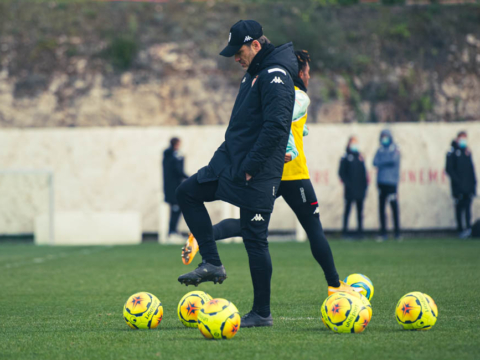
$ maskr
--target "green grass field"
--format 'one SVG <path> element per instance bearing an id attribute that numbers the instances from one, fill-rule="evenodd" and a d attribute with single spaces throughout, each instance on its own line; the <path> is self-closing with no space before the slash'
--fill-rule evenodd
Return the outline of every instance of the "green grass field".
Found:
<path id="1" fill-rule="evenodd" d="M 179 246 L 162 246 L 152 243 L 136 246 L 114 247 L 39 247 L 23 244 L 0 244 L 0 359 L 7 359 L 314 359 L 480 359 L 480 353 L 480 242 L 451 240 L 407 240 L 402 243 L 391 242 L 379 244 L 372 241 L 358 243 L 331 241 L 338 270 L 342 278 L 355 271 L 369 275 L 375 286 L 372 321 L 364 333 L 339 335 L 326 329 L 319 318 L 319 308 L 326 296 L 326 285 L 323 274 L 311 255 L 307 243 L 271 243 L 271 252 L 274 266 L 272 308 L 274 328 L 242 329 L 231 341 L 206 341 L 198 330 L 183 327 L 176 315 L 177 302 L 185 293 L 196 288 L 180 286 L 176 277 L 193 268 L 199 261 L 188 267 L 181 264 Z M 243 314 L 251 309 L 252 289 L 245 250 L 241 244 L 223 244 L 219 249 L 229 277 L 223 285 L 203 284 L 198 287 L 216 297 L 226 298 L 233 302 Z M 417 290 L 430 294 L 439 306 L 439 318 L 435 327 L 427 332 L 403 331 L 394 318 L 394 308 L 399 298 L 406 293 Z M 130 330 L 122 318 L 122 305 L 130 295 L 139 291 L 149 291 L 159 297 L 164 307 L 164 319 L 157 330 Z"/>

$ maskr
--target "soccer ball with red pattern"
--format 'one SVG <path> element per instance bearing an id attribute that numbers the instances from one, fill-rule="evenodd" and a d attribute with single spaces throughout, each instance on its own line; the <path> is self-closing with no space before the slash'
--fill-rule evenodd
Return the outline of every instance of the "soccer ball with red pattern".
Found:
<path id="1" fill-rule="evenodd" d="M 241 320 L 239 313 L 234 304 L 227 300 L 217 298 L 219 299 L 213 299 L 207 302 L 201 309 L 198 315 L 198 328 L 204 337 L 208 339 L 230 339 L 234 337 L 239 329 Z"/>
<path id="2" fill-rule="evenodd" d="M 338 333 L 362 333 L 368 325 L 371 319 L 371 313 L 365 304 L 357 297 L 345 292 L 339 292 L 328 296 L 322 305 L 321 310 L 322 321 L 328 329 Z"/>
<path id="3" fill-rule="evenodd" d="M 437 320 L 438 312 L 437 306 L 433 299 L 428 295 L 420 292 L 411 292 L 402 297 L 397 304 L 395 314 L 397 321 L 404 329 L 411 330 L 429 330 L 434 326 Z"/>
<path id="4" fill-rule="evenodd" d="M 129 297 L 124 306 L 123 311 L 124 321 L 133 329 L 154 329 L 159 325 L 163 317 L 163 306 L 158 298 L 150 293 L 146 292 L 139 292 Z"/>
<path id="5" fill-rule="evenodd" d="M 193 291 L 186 294 L 180 301 L 177 308 L 177 313 L 180 320 L 184 326 L 188 327 L 197 328 L 198 326 L 197 320 L 198 314 L 200 310 L 208 301 L 212 299 L 210 295 L 202 291 Z"/>

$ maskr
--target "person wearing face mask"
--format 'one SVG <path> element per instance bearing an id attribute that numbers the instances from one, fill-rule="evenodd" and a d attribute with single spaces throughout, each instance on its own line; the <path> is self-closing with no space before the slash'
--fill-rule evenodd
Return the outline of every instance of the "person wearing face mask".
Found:
<path id="1" fill-rule="evenodd" d="M 344 237 L 348 237 L 348 223 L 350 211 L 352 203 L 356 203 L 357 213 L 357 221 L 358 227 L 357 234 L 358 238 L 363 238 L 363 206 L 367 188 L 368 186 L 368 179 L 363 155 L 359 152 L 358 143 L 358 139 L 354 136 L 350 137 L 347 145 L 346 152 L 340 160 L 339 175 L 344 185 L 344 191 L 345 205 L 343 221 L 343 230 L 342 232 Z"/>
<path id="2" fill-rule="evenodd" d="M 379 192 L 379 206 L 380 234 L 379 241 L 383 241 L 388 239 L 386 227 L 386 218 L 385 213 L 387 200 L 390 203 L 394 224 L 395 239 L 400 240 L 399 209 L 397 191 L 399 180 L 400 170 L 400 151 L 398 145 L 394 143 L 391 133 L 387 128 L 380 133 L 380 146 L 374 158 L 373 165 L 378 169 L 377 178 L 377 184 Z"/>
<path id="3" fill-rule="evenodd" d="M 468 139 L 465 130 L 458 133 L 456 140 L 452 141 L 451 147 L 446 157 L 446 171 L 451 181 L 452 194 L 455 202 L 455 212 L 457 224 L 457 230 L 461 238 L 465 238 L 471 235 L 471 209 L 472 199 L 476 194 L 476 179 L 474 166 L 470 149 L 468 147 Z M 465 217 L 465 227 L 463 227 L 462 218 L 463 213 Z"/>

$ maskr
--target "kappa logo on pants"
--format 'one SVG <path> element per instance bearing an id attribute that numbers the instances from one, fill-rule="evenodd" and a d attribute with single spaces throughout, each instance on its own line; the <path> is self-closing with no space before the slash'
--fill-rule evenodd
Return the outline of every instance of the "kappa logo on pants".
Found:
<path id="1" fill-rule="evenodd" d="M 313 214 L 316 215 L 314 214 L 319 214 L 319 208 L 317 207 L 314 212 Z"/>
<path id="2" fill-rule="evenodd" d="M 253 221 L 265 221 L 261 214 L 257 214 L 250 220 Z"/>

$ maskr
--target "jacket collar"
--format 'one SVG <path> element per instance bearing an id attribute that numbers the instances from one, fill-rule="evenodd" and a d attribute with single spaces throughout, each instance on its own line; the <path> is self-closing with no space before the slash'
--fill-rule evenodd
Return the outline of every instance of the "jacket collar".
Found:
<path id="1" fill-rule="evenodd" d="M 261 69 L 261 65 L 263 61 L 269 54 L 275 50 L 275 46 L 272 44 L 264 44 L 262 48 L 256 55 L 253 59 L 247 71 L 252 77 L 256 75 Z"/>

